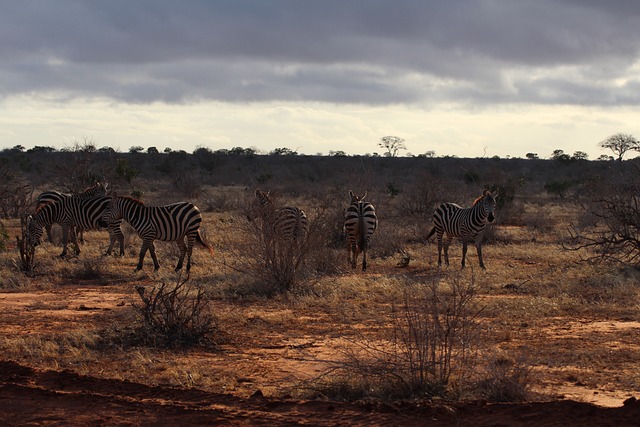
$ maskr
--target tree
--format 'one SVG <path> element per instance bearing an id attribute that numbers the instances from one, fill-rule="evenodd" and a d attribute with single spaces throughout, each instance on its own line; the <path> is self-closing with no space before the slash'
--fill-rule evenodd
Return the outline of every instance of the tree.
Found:
<path id="1" fill-rule="evenodd" d="M 588 160 L 588 155 L 586 152 L 580 151 L 575 151 L 572 157 L 570 157 L 574 160 Z"/>
<path id="2" fill-rule="evenodd" d="M 537 153 L 530 153 L 532 152 L 528 153 L 527 152 L 526 157 L 528 159 L 539 159 L 539 157 Z"/>
<path id="3" fill-rule="evenodd" d="M 276 148 L 268 154 L 273 155 L 298 155 L 297 151 L 295 151 L 285 147 L 281 148 Z"/>
<path id="4" fill-rule="evenodd" d="M 405 141 L 404 139 L 396 136 L 384 136 L 378 144 L 382 148 L 386 149 L 388 151 L 384 155 L 387 157 L 396 157 L 399 150 L 406 150 Z"/>
<path id="5" fill-rule="evenodd" d="M 636 138 L 629 134 L 617 133 L 600 142 L 599 145 L 602 148 L 610 149 L 612 151 L 618 156 L 617 159 L 618 161 L 622 161 L 623 156 L 629 151 L 640 151 L 640 142 Z"/>
<path id="6" fill-rule="evenodd" d="M 152 146 L 147 149 L 147 153 L 150 154 L 159 154 L 159 150 L 155 147 Z"/>
<path id="7" fill-rule="evenodd" d="M 572 158 L 561 149 L 557 149 L 553 151 L 551 158 L 552 160 L 556 160 L 565 163 L 570 161 L 571 159 Z"/>

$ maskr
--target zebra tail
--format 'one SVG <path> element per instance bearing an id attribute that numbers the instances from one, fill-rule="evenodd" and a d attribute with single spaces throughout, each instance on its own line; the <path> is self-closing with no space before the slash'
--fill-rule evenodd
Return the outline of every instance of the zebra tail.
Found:
<path id="1" fill-rule="evenodd" d="M 201 235 L 200 230 L 198 230 L 196 237 L 196 241 L 206 248 L 209 252 L 212 257 L 214 256 L 214 251 L 203 239 Z"/>
<path id="2" fill-rule="evenodd" d="M 434 226 L 431 230 L 427 236 L 425 240 L 429 240 L 435 233 L 436 231 L 436 227 Z"/>

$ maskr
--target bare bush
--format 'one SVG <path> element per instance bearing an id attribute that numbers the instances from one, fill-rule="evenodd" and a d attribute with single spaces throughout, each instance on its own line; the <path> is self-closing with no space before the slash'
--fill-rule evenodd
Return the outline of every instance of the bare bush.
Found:
<path id="1" fill-rule="evenodd" d="M 29 226 L 31 219 L 30 215 L 25 214 L 21 216 L 21 235 L 16 237 L 17 245 L 20 255 L 20 259 L 19 270 L 28 275 L 33 275 L 35 267 L 35 247 L 29 237 Z"/>
<path id="2" fill-rule="evenodd" d="M 477 387 L 479 393 L 485 398 L 494 402 L 519 402 L 528 400 L 531 394 L 529 390 L 533 369 L 531 365 L 527 363 L 522 359 L 515 359 L 502 355 L 495 355 L 488 360 L 484 368 L 484 378 L 478 382 Z"/>
<path id="3" fill-rule="evenodd" d="M 6 244 L 9 238 L 8 234 L 4 225 L 1 221 L 0 224 L 0 251 L 2 251 L 6 249 Z"/>
<path id="4" fill-rule="evenodd" d="M 614 191 L 603 196 L 595 197 L 591 203 L 582 207 L 597 221 L 595 225 L 582 226 L 574 225 L 569 226 L 570 242 L 563 244 L 563 249 L 583 252 L 582 260 L 592 262 L 611 261 L 625 265 L 640 266 L 640 199 L 637 192 L 630 194 L 618 191 Z"/>
<path id="5" fill-rule="evenodd" d="M 346 383 L 341 387 L 336 387 L 336 381 L 331 383 L 331 389 L 341 391 L 350 390 L 353 397 L 399 398 L 449 396 L 453 395 L 470 380 L 477 367 L 477 349 L 479 341 L 479 331 L 477 319 L 481 311 L 476 302 L 477 287 L 474 280 L 465 283 L 457 275 L 449 284 L 438 280 L 424 284 L 408 284 L 404 294 L 402 305 L 394 309 L 391 334 L 388 339 L 380 341 L 363 340 L 356 343 L 345 351 L 347 361 L 336 362 L 330 372 Z"/>
<path id="6" fill-rule="evenodd" d="M 199 344 L 203 342 L 214 329 L 214 318 L 208 311 L 209 300 L 201 287 L 187 284 L 187 280 L 179 280 L 173 285 L 163 284 L 150 290 L 142 286 L 137 286 L 136 290 L 142 303 L 132 305 L 142 319 L 141 335 L 146 344 L 164 347 L 172 347 Z"/>

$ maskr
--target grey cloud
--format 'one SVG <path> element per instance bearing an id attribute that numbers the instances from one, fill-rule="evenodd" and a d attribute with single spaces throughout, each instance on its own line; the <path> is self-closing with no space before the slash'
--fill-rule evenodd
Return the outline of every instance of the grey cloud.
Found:
<path id="1" fill-rule="evenodd" d="M 628 91 L 638 83 L 631 78 L 626 88 L 615 85 L 614 79 L 624 77 L 638 60 L 640 45 L 640 5 L 630 1 L 608 2 L 566 0 L 430 1 L 412 0 L 322 1 L 272 0 L 182 1 L 38 1 L 20 2 L 0 1 L 0 93 L 4 96 L 23 93 L 53 92 L 82 97 L 107 97 L 130 102 L 188 102 L 205 99 L 232 101 L 298 100 L 379 104 L 424 102 L 453 100 L 471 103 L 518 103 L 638 104 L 638 97 Z M 528 69 L 546 71 L 554 77 L 509 79 L 511 75 Z M 583 79 L 576 83 L 574 74 L 562 75 L 562 68 L 577 69 Z"/>

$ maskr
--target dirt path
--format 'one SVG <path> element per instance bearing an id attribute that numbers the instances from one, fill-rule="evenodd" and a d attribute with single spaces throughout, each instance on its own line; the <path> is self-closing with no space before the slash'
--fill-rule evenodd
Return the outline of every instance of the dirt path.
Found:
<path id="1" fill-rule="evenodd" d="M 211 393 L 193 389 L 151 387 L 131 382 L 101 379 L 79 375 L 66 371 L 40 371 L 12 362 L 0 362 L 0 424 L 9 426 L 48 425 L 82 426 L 91 425 L 153 425 L 158 426 L 237 425 L 323 425 L 401 425 L 410 426 L 427 425 L 436 426 L 465 425 L 483 426 L 494 425 L 582 426 L 587 425 L 640 426 L 640 401 L 631 399 L 621 408 L 607 408 L 566 400 L 546 403 L 508 404 L 457 403 L 452 405 L 437 405 L 426 403 L 412 403 L 388 405 L 378 404 L 283 400 L 265 398 L 259 395 L 244 399 L 225 394 Z"/>

